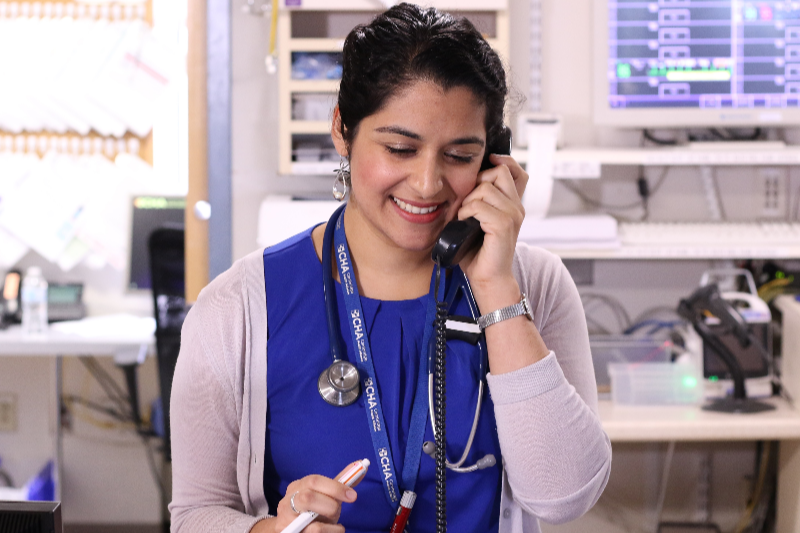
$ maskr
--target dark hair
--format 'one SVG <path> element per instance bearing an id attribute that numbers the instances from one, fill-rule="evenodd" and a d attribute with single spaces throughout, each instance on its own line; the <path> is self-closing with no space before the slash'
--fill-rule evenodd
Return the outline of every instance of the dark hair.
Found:
<path id="1" fill-rule="evenodd" d="M 462 17 L 455 17 L 432 8 L 425 9 L 413 4 L 401 3 L 374 18 L 368 25 L 359 25 L 348 34 L 343 47 L 343 72 L 338 97 L 342 136 L 349 147 L 356 136 L 359 124 L 366 117 L 379 111 L 392 96 L 409 84 L 421 80 L 433 81 L 446 90 L 456 87 L 467 87 L 486 107 L 485 120 L 487 139 L 493 139 L 503 129 L 503 113 L 507 91 L 505 72 L 500 58 L 470 21 Z"/>

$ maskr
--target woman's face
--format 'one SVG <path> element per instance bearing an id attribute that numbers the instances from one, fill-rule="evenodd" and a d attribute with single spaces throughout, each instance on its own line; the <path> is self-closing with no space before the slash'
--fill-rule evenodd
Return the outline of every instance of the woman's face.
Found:
<path id="1" fill-rule="evenodd" d="M 390 98 L 379 112 L 362 119 L 349 153 L 352 179 L 352 189 L 348 210 L 355 208 L 352 213 L 357 224 L 364 224 L 387 243 L 406 250 L 423 251 L 431 248 L 445 224 L 455 218 L 462 201 L 475 187 L 486 144 L 485 107 L 468 88 L 460 87 L 445 90 L 433 82 L 417 81 Z M 340 154 L 347 154 L 347 149 L 334 120 L 333 135 L 335 145 Z"/>

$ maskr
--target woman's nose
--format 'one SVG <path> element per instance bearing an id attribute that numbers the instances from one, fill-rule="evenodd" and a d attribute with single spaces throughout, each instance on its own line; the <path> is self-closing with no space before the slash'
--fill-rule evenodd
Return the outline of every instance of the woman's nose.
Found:
<path id="1" fill-rule="evenodd" d="M 443 187 L 443 179 L 440 165 L 436 154 L 431 154 L 420 158 L 409 180 L 411 187 L 419 194 L 420 198 L 431 198 L 438 194 Z"/>

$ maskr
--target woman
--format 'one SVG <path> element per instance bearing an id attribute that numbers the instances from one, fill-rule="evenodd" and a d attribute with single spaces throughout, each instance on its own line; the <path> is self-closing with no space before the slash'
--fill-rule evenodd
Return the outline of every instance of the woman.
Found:
<path id="1" fill-rule="evenodd" d="M 464 271 L 483 317 L 506 307 L 520 314 L 485 326 L 490 395 L 483 397 L 474 442 L 464 466 L 491 455 L 503 460 L 472 473 L 446 474 L 447 525 L 451 531 L 539 531 L 538 518 L 557 523 L 578 517 L 596 503 L 610 472 L 610 445 L 596 415 L 596 395 L 585 320 L 575 286 L 557 256 L 515 242 L 525 213 L 520 200 L 528 175 L 509 155 L 487 154 L 487 147 L 502 134 L 506 87 L 501 61 L 469 21 L 404 3 L 351 32 L 344 45 L 342 82 L 331 131 L 336 149 L 350 164 L 339 173 L 335 187 L 351 187 L 344 214 L 280 244 L 242 259 L 205 289 L 185 322 L 172 393 L 173 501 L 171 505 L 173 531 L 280 532 L 306 509 L 320 514 L 306 532 L 389 531 L 401 490 L 417 493 L 408 531 L 435 531 L 435 460 L 421 452 L 418 441 L 435 441 L 427 408 L 427 362 L 431 309 L 435 309 L 435 270 L 430 251 L 447 221 L 475 217 L 485 233 L 483 244 L 440 280 L 440 300 Z M 449 341 L 447 356 L 447 456 L 459 457 L 466 446 L 482 376 L 478 349 L 467 341 Z M 345 343 L 342 359 L 358 365 L 363 389 L 354 403 L 342 407 L 327 404 L 319 395 L 320 374 L 331 364 L 330 343 Z M 339 283 L 333 291 L 341 324 L 328 335 L 322 267 L 335 261 L 323 252 L 325 238 L 335 238 L 336 280 L 355 278 L 356 298 L 346 298 Z M 332 479 L 346 464 L 365 457 L 373 463 L 356 492 Z M 449 314 L 470 316 L 468 293 L 460 292 L 451 304 Z M 362 366 L 364 345 L 369 348 L 374 369 Z M 532 310 L 528 317 L 519 303 L 526 298 Z"/>

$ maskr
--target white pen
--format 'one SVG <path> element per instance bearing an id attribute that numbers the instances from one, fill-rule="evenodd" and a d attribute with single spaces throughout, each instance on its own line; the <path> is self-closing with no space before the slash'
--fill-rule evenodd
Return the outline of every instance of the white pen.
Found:
<path id="1" fill-rule="evenodd" d="M 365 475 L 370 464 L 368 458 L 351 463 L 338 476 L 337 481 L 349 487 L 351 487 L 358 483 Z M 281 533 L 299 533 L 314 520 L 318 517 L 318 513 L 311 511 L 307 511 L 302 513 L 289 524 Z"/>

